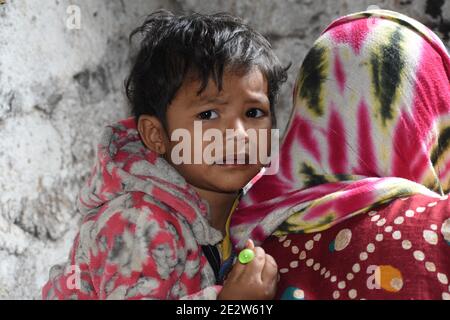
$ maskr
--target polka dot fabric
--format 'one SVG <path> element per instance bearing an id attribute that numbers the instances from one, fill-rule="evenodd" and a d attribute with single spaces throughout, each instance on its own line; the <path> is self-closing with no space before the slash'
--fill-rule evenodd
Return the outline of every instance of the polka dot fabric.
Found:
<path id="1" fill-rule="evenodd" d="M 334 300 L 389 299 L 450 299 L 450 214 L 450 201 L 447 196 L 437 200 L 423 195 L 415 195 L 410 197 L 396 200 L 364 215 L 357 216 L 322 232 L 307 234 L 293 234 L 279 237 L 271 236 L 262 244 L 265 251 L 274 257 L 279 266 L 280 280 L 278 288 L 277 299 L 295 300 L 312 300 L 317 299 Z"/>

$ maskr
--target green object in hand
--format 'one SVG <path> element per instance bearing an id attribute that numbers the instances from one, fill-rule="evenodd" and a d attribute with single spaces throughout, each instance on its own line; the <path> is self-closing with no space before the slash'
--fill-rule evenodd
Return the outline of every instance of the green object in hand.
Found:
<path id="1" fill-rule="evenodd" d="M 239 254 L 238 258 L 240 263 L 243 264 L 247 264 L 251 262 L 255 256 L 254 251 L 250 249 L 243 249 Z"/>

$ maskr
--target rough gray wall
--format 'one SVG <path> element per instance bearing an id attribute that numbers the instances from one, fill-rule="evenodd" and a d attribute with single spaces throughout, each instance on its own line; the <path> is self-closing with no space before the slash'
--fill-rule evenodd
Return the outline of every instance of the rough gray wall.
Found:
<path id="1" fill-rule="evenodd" d="M 0 263 L 0 298 L 39 298 L 40 288 L 47 278 L 49 266 L 66 258 L 76 230 L 79 218 L 74 209 L 75 197 L 92 166 L 96 143 L 104 125 L 126 116 L 127 111 L 123 90 L 123 82 L 129 67 L 129 53 L 128 36 L 131 30 L 143 21 L 145 14 L 166 5 L 166 1 L 74 0 L 10 0 L 0 7 Z M 66 11 L 69 5 L 78 5 L 80 9 L 80 29 L 69 29 L 72 25 L 72 10 Z"/>
<path id="2" fill-rule="evenodd" d="M 89 173 L 102 127 L 128 114 L 123 92 L 123 82 L 129 67 L 129 47 L 127 39 L 129 32 L 141 22 L 146 14 L 160 7 L 180 11 L 214 12 L 225 11 L 240 16 L 269 38 L 282 61 L 293 63 L 288 84 L 284 87 L 278 115 L 281 128 L 286 124 L 293 81 L 302 59 L 322 29 L 335 18 L 341 15 L 362 10 L 373 4 L 405 13 L 443 32 L 439 34 L 450 44 L 448 37 L 448 25 L 450 21 L 450 1 L 428 1 L 428 10 L 426 0 L 391 0 L 377 1 L 341 0 L 293 0 L 271 1 L 239 0 L 229 1 L 173 0 L 169 2 L 161 0 L 47 0 L 43 1 L 25 0 L 8 0 L 0 8 L 0 287 L 0 299 L 28 299 L 39 298 L 40 288 L 47 279 L 48 269 L 52 264 L 65 260 L 77 229 L 79 218 L 74 208 L 76 194 Z M 70 29 L 67 24 L 70 14 L 66 11 L 69 5 L 78 5 L 81 13 L 80 29 Z"/>

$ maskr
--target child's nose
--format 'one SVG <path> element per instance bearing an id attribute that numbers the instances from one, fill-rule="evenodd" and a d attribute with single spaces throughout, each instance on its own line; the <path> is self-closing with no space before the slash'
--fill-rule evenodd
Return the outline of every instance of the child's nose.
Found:
<path id="1" fill-rule="evenodd" d="M 246 141 L 248 138 L 248 134 L 246 130 L 246 128 L 242 120 L 239 119 L 234 122 L 234 127 L 235 137 L 239 140 L 241 139 Z"/>

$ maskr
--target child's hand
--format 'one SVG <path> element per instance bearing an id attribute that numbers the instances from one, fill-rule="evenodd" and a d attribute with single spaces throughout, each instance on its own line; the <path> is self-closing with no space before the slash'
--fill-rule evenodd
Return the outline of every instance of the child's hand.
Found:
<path id="1" fill-rule="evenodd" d="M 278 280 L 278 268 L 276 263 L 272 256 L 268 255 L 261 247 L 255 247 L 253 241 L 249 240 L 246 247 L 253 250 L 255 252 L 255 256 L 252 261 L 244 265 L 237 260 L 224 283 L 222 290 L 218 297 L 218 300 L 270 300 L 274 298 Z"/>

